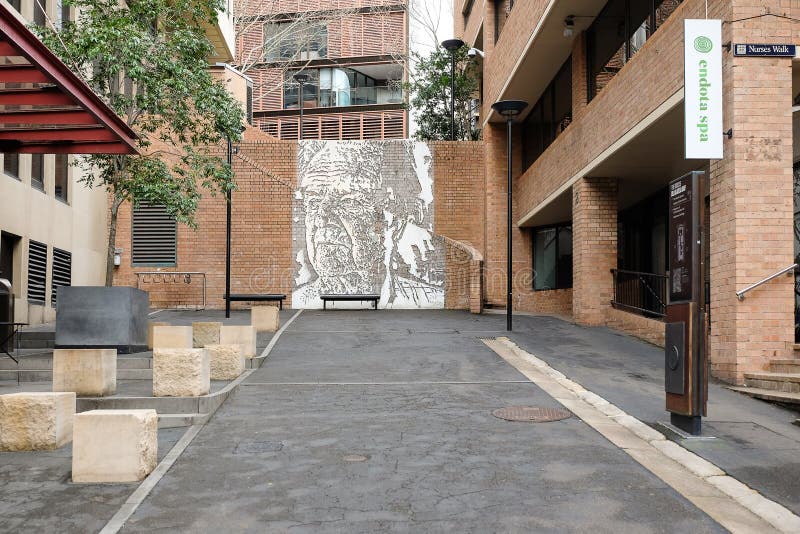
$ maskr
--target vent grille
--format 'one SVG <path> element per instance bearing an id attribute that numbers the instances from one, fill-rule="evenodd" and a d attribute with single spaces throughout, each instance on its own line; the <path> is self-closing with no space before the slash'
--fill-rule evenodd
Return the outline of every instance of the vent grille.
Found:
<path id="1" fill-rule="evenodd" d="M 53 252 L 53 258 L 51 282 L 51 305 L 55 307 L 57 303 L 57 291 L 58 287 L 71 286 L 71 253 L 54 247 Z"/>
<path id="2" fill-rule="evenodd" d="M 28 302 L 36 304 L 45 304 L 46 290 L 47 260 L 47 245 L 42 243 L 31 240 L 29 243 L 28 268 L 28 289 L 27 287 Z"/>
<path id="3" fill-rule="evenodd" d="M 142 202 L 133 210 L 132 247 L 132 261 L 134 266 L 141 265 L 175 266 L 177 261 L 177 226 L 175 220 L 167 212 L 164 206 Z"/>

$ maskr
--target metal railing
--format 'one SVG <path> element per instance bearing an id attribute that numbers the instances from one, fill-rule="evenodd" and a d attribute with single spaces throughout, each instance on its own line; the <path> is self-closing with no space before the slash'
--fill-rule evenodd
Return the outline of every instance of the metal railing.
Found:
<path id="1" fill-rule="evenodd" d="M 737 297 L 740 301 L 744 300 L 745 294 L 754 289 L 784 274 L 791 275 L 795 273 L 799 266 L 797 263 L 794 264 L 779 271 L 735 293 Z"/>
<path id="2" fill-rule="evenodd" d="M 191 284 L 193 276 L 201 277 L 202 281 L 202 307 L 195 307 L 196 310 L 206 309 L 207 293 L 207 288 L 206 273 L 202 272 L 188 272 L 166 271 L 149 271 L 147 272 L 136 272 L 137 280 L 137 289 L 140 289 L 141 284 L 174 284 L 182 282 L 187 285 Z"/>
<path id="3" fill-rule="evenodd" d="M 614 278 L 614 297 L 611 303 L 614 307 L 649 317 L 664 317 L 666 313 L 668 275 L 663 275 L 651 273 L 613 269 L 611 271 Z"/>

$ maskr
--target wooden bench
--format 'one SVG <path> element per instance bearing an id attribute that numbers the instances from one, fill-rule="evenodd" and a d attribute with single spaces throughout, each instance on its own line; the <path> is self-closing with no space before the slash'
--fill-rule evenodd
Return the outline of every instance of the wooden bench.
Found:
<path id="1" fill-rule="evenodd" d="M 323 310 L 326 310 L 327 302 L 330 301 L 360 301 L 358 302 L 370 301 L 374 303 L 374 309 L 377 310 L 378 302 L 380 299 L 380 295 L 374 294 L 325 294 L 319 296 L 323 302 Z"/>
<path id="2" fill-rule="evenodd" d="M 283 302 L 286 298 L 286 294 L 230 294 L 230 302 L 270 302 L 279 301 L 279 309 L 283 310 Z"/>

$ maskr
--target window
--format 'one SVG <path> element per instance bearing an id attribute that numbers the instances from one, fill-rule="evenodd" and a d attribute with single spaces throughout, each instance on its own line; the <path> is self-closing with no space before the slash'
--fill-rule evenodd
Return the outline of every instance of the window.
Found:
<path id="1" fill-rule="evenodd" d="M 533 234 L 534 290 L 543 290 L 572 288 L 572 226 L 564 225 L 536 229 Z"/>
<path id="2" fill-rule="evenodd" d="M 47 257 L 47 245 L 36 241 L 31 240 L 29 243 L 28 266 L 28 281 L 27 298 L 28 302 L 36 304 L 44 304 L 46 293 Z"/>
<path id="3" fill-rule="evenodd" d="M 21 6 L 21 0 L 10 0 L 10 5 L 18 12 L 20 12 Z"/>
<path id="4" fill-rule="evenodd" d="M 597 17 L 587 31 L 588 100 L 592 100 L 633 56 L 642 47 L 646 41 L 676 9 L 682 0 L 610 0 Z"/>
<path id="5" fill-rule="evenodd" d="M 308 81 L 304 83 L 303 90 L 304 109 L 319 107 L 344 107 L 354 105 L 374 105 L 398 103 L 403 102 L 402 82 L 390 78 L 396 75 L 385 65 L 381 65 L 386 79 L 378 79 L 353 69 L 339 68 L 304 69 L 303 72 L 309 75 Z M 299 107 L 299 84 L 292 78 L 298 71 L 287 71 L 284 80 L 284 109 L 295 109 Z"/>
<path id="6" fill-rule="evenodd" d="M 4 173 L 15 178 L 19 179 L 19 154 L 3 154 L 3 169 Z"/>
<path id="7" fill-rule="evenodd" d="M 269 61 L 294 60 L 313 60 L 327 57 L 327 24 L 323 21 L 304 22 L 300 21 L 288 21 L 284 22 L 266 24 L 264 28 L 264 60 Z"/>
<path id="8" fill-rule="evenodd" d="M 164 206 L 156 205 L 145 202 L 141 202 L 133 211 L 132 244 L 132 265 L 176 266 L 177 261 L 177 226 L 175 220 L 167 212 Z"/>
<path id="9" fill-rule="evenodd" d="M 527 170 L 568 126 L 572 119 L 572 61 L 570 56 L 561 68 L 532 109 L 523 126 L 523 169 Z"/>
<path id="10" fill-rule="evenodd" d="M 57 154 L 55 157 L 55 164 L 54 183 L 55 197 L 65 202 L 68 202 L 69 178 L 69 156 L 65 154 Z"/>
<path id="11" fill-rule="evenodd" d="M 32 154 L 31 161 L 31 186 L 41 191 L 44 191 L 44 154 Z"/>
<path id="12" fill-rule="evenodd" d="M 497 42 L 501 34 L 510 13 L 514 5 L 514 0 L 494 0 L 494 42 Z"/>
<path id="13" fill-rule="evenodd" d="M 71 285 L 71 253 L 54 247 L 53 250 L 53 260 L 51 276 L 51 304 L 54 308 L 57 303 L 57 291 L 59 287 L 67 287 Z"/>

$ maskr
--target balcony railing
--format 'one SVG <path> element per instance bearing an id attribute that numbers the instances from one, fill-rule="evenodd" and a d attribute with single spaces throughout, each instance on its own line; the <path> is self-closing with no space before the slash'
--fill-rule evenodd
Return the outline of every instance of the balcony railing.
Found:
<path id="1" fill-rule="evenodd" d="M 614 279 L 614 297 L 611 304 L 617 308 L 648 317 L 654 317 L 661 318 L 665 316 L 666 310 L 668 275 L 613 269 L 611 269 Z"/>

